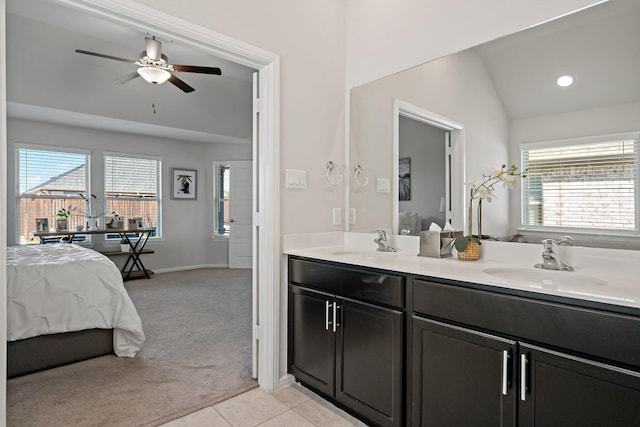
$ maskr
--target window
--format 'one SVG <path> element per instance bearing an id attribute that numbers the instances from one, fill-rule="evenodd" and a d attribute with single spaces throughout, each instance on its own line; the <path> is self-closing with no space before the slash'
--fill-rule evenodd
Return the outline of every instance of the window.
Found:
<path id="1" fill-rule="evenodd" d="M 527 178 L 523 180 L 522 214 L 523 225 L 528 228 L 559 228 L 580 231 L 595 231 L 622 234 L 637 234 L 639 229 L 638 218 L 638 192 L 640 188 L 638 181 L 638 133 L 604 137 L 584 138 L 574 140 L 540 144 L 526 144 L 522 146 L 522 168 L 528 169 Z"/>
<path id="2" fill-rule="evenodd" d="M 61 209 L 70 210 L 72 214 L 67 220 L 67 228 L 72 229 L 84 223 L 83 211 L 86 205 L 79 194 L 90 194 L 89 177 L 89 153 L 85 151 L 56 149 L 52 148 L 41 149 L 34 146 L 17 146 L 16 151 L 16 198 L 16 242 L 20 244 L 40 243 L 39 239 L 34 237 L 34 231 L 52 231 L 56 229 L 57 212 Z"/>
<path id="3" fill-rule="evenodd" d="M 147 157 L 126 155 L 105 154 L 104 159 L 105 193 L 105 212 L 109 215 L 116 214 L 124 218 L 126 228 L 127 221 L 136 218 L 142 218 L 143 225 L 157 228 L 155 232 L 149 237 L 161 237 L 161 180 L 161 159 Z M 113 239 L 120 238 L 117 234 L 107 235 L 107 239 Z"/>
<path id="4" fill-rule="evenodd" d="M 229 236 L 230 228 L 230 214 L 229 210 L 230 204 L 230 166 L 227 164 L 214 164 L 214 236 Z"/>

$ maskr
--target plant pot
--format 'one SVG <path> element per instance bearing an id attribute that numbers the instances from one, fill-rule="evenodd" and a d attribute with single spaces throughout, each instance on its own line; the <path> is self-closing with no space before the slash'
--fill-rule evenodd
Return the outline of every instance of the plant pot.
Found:
<path id="1" fill-rule="evenodd" d="M 131 249 L 129 244 L 127 243 L 122 243 L 120 244 L 121 252 L 129 252 L 130 250 Z"/>
<path id="2" fill-rule="evenodd" d="M 87 218 L 86 221 L 87 225 L 86 229 L 90 231 L 93 230 L 97 230 L 98 228 L 98 219 L 96 218 Z"/>
<path id="3" fill-rule="evenodd" d="M 458 252 L 458 259 L 465 261 L 474 261 L 480 259 L 480 245 L 473 241 L 469 241 L 467 246 L 465 250 L 461 252 Z"/>
<path id="4" fill-rule="evenodd" d="M 64 231 L 68 230 L 68 220 L 65 216 L 65 218 L 57 218 L 56 221 L 56 230 L 59 231 Z"/>

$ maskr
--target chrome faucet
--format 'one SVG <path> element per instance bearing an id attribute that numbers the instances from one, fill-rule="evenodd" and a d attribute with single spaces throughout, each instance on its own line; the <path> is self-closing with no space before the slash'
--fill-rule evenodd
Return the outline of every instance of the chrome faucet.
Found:
<path id="1" fill-rule="evenodd" d="M 567 271 L 574 271 L 573 268 L 563 263 L 560 257 L 558 250 L 558 245 L 566 245 L 573 246 L 574 240 L 569 236 L 563 236 L 557 241 L 553 239 L 546 239 L 542 240 L 544 250 L 542 254 L 543 262 L 535 265 L 535 267 L 545 269 Z"/>
<path id="2" fill-rule="evenodd" d="M 374 239 L 374 242 L 378 244 L 378 246 L 377 251 L 388 252 L 396 252 L 396 249 L 389 245 L 386 232 L 383 230 L 377 230 L 376 232 L 378 233 L 378 237 Z"/>

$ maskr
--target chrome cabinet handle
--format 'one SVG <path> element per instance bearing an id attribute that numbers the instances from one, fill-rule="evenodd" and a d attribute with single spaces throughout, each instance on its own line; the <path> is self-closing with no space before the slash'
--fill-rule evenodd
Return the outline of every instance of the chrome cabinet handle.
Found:
<path id="1" fill-rule="evenodd" d="M 333 332 L 335 333 L 337 330 L 337 326 L 339 326 L 337 319 L 337 311 L 338 309 L 337 302 L 334 302 L 333 305 Z"/>
<path id="2" fill-rule="evenodd" d="M 330 322 L 329 319 L 329 309 L 330 305 L 329 301 L 325 301 L 325 330 L 328 331 Z"/>
<path id="3" fill-rule="evenodd" d="M 508 375 L 508 365 L 509 355 L 507 350 L 503 350 L 503 362 L 502 383 L 502 393 L 505 397 L 507 395 Z"/>
<path id="4" fill-rule="evenodd" d="M 521 362 L 520 366 L 521 370 L 521 401 L 525 401 L 526 399 L 526 381 L 527 363 L 528 363 L 526 354 L 521 354 Z"/>

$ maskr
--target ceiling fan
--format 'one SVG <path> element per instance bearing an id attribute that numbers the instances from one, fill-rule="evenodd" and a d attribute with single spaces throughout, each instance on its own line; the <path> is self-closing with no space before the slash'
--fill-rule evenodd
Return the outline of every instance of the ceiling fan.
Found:
<path id="1" fill-rule="evenodd" d="M 140 66 L 137 70 L 116 80 L 118 83 L 122 84 L 139 77 L 141 77 L 151 84 L 161 84 L 168 80 L 168 81 L 182 90 L 186 93 L 192 92 L 195 90 L 171 72 L 188 72 L 206 74 L 221 75 L 221 69 L 216 67 L 197 66 L 169 64 L 167 56 L 161 53 L 161 42 L 152 37 L 145 37 L 145 50 L 141 52 L 139 60 L 132 60 L 84 50 L 76 49 L 75 52 L 134 64 Z"/>

